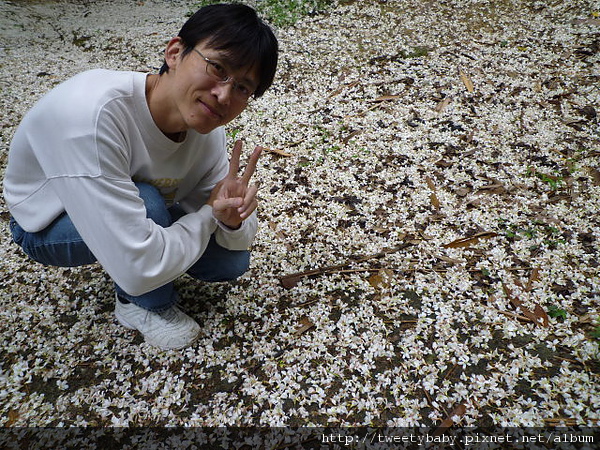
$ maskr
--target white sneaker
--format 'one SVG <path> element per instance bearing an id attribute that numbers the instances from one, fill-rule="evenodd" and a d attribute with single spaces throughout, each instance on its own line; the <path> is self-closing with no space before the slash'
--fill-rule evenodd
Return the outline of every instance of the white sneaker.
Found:
<path id="1" fill-rule="evenodd" d="M 144 337 L 146 342 L 163 350 L 180 349 L 190 345 L 199 337 L 200 326 L 190 317 L 184 313 L 175 305 L 163 312 L 159 313 L 149 311 L 132 303 L 124 304 L 116 298 L 115 314 L 118 321 L 127 328 L 140 331 Z"/>

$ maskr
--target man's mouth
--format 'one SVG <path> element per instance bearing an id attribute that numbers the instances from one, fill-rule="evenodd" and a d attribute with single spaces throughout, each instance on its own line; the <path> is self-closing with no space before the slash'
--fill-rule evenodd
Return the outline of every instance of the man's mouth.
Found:
<path id="1" fill-rule="evenodd" d="M 217 119 L 222 119 L 223 115 L 217 110 L 204 102 L 202 100 L 198 100 L 199 102 L 209 114 L 210 115 Z"/>

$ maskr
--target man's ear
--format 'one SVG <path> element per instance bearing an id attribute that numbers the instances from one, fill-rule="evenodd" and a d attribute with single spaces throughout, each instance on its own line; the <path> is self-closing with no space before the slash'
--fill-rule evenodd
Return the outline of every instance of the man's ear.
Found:
<path id="1" fill-rule="evenodd" d="M 175 37 L 170 40 L 167 45 L 164 54 L 165 61 L 169 67 L 170 70 L 175 69 L 179 62 L 182 54 L 184 50 L 184 45 L 180 37 Z"/>

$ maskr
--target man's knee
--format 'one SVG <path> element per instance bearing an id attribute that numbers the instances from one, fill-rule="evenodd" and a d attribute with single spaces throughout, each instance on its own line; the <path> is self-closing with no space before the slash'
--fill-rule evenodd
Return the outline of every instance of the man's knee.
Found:
<path id="1" fill-rule="evenodd" d="M 221 282 L 234 280 L 240 277 L 249 270 L 250 262 L 250 251 L 230 251 L 229 257 L 221 260 L 209 267 L 205 267 L 203 271 L 204 273 L 203 280 L 211 282 Z"/>
<path id="2" fill-rule="evenodd" d="M 232 262 L 227 271 L 223 273 L 223 277 L 226 278 L 224 281 L 236 279 L 240 277 L 249 270 L 250 264 L 250 251 L 240 251 L 236 253 L 236 257 L 232 259 Z"/>
<path id="3" fill-rule="evenodd" d="M 195 278 L 209 282 L 218 282 L 235 280 L 247 272 L 250 266 L 250 251 L 233 251 L 224 249 L 216 244 L 213 236 L 205 254 L 189 269 L 188 274 Z"/>
<path id="4" fill-rule="evenodd" d="M 147 183 L 136 183 L 136 187 L 138 188 L 140 197 L 144 202 L 147 213 L 147 217 L 151 219 L 159 225 L 165 228 L 170 226 L 172 222 L 171 216 L 166 206 L 165 201 L 160 192 L 155 186 Z"/>

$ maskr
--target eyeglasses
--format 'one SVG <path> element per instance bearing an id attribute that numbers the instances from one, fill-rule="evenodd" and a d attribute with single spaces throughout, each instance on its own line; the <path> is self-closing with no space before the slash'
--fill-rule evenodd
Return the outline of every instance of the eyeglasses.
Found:
<path id="1" fill-rule="evenodd" d="M 223 84 L 232 83 L 232 92 L 235 99 L 242 102 L 248 102 L 254 93 L 254 89 L 246 83 L 238 81 L 228 74 L 226 70 L 221 64 L 206 57 L 198 50 L 195 48 L 191 48 L 204 59 L 206 63 L 206 71 L 207 75 Z"/>

